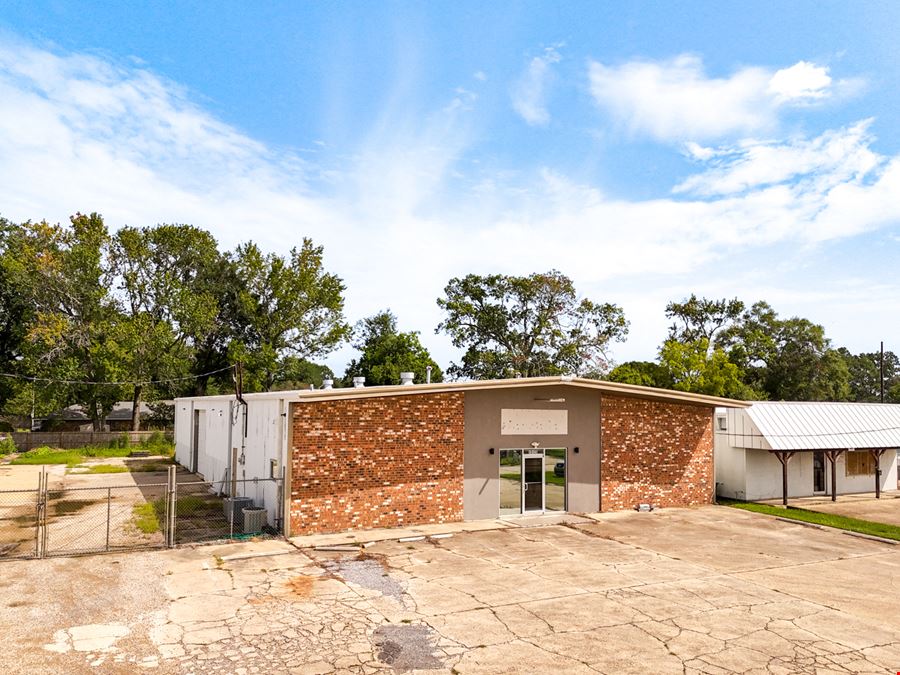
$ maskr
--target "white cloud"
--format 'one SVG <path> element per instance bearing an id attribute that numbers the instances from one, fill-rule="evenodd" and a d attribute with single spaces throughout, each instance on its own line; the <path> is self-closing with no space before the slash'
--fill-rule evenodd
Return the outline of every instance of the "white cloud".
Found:
<path id="1" fill-rule="evenodd" d="M 828 68 L 805 61 L 801 61 L 790 67 L 776 71 L 769 81 L 768 91 L 773 94 L 781 101 L 790 101 L 798 99 L 819 99 L 825 97 L 832 82 L 832 78 L 828 75 Z"/>
<path id="2" fill-rule="evenodd" d="M 726 78 L 708 77 L 700 58 L 692 55 L 682 55 L 667 61 L 635 61 L 616 66 L 592 62 L 589 66 L 590 90 L 598 106 L 608 112 L 615 121 L 634 134 L 645 134 L 663 141 L 697 141 L 770 131 L 775 128 L 780 108 L 826 97 L 830 92 L 831 79 L 827 68 L 803 61 L 785 69 L 773 71 L 758 67 L 741 68 Z"/>
<path id="3" fill-rule="evenodd" d="M 562 60 L 556 48 L 549 47 L 544 49 L 542 54 L 531 59 L 525 71 L 513 87 L 511 93 L 513 109 L 530 125 L 537 126 L 547 124 L 550 120 L 550 115 L 547 109 L 546 102 L 547 89 L 553 74 L 551 66 Z"/>
<path id="4" fill-rule="evenodd" d="M 384 111 L 366 139 L 349 158 L 320 146 L 313 162 L 263 145 L 199 107 L 181 87 L 140 68 L 112 64 L 96 57 L 56 54 L 20 44 L 0 48 L 0 204 L 6 218 L 63 220 L 77 210 L 102 212 L 111 227 L 185 221 L 211 230 L 227 248 L 249 238 L 282 253 L 306 235 L 325 245 L 327 266 L 347 281 L 347 314 L 353 320 L 390 305 L 406 328 L 422 330 L 425 341 L 443 363 L 455 355 L 447 339 L 430 334 L 440 317 L 434 301 L 450 277 L 471 272 L 527 273 L 556 267 L 570 275 L 584 294 L 621 303 L 638 318 L 651 315 L 649 300 L 663 289 L 680 288 L 673 280 L 767 246 L 834 240 L 899 221 L 900 161 L 874 153 L 866 122 L 810 140 L 705 148 L 696 143 L 687 149 L 701 165 L 697 175 L 683 182 L 676 196 L 644 200 L 613 199 L 593 185 L 576 182 L 553 169 L 508 171 L 474 169 L 462 159 L 472 159 L 474 96 L 464 90 L 448 92 L 448 102 L 423 118 L 407 111 L 400 100 Z M 340 372 L 350 355 L 346 350 L 331 357 L 328 363 Z M 642 334 L 642 324 L 635 322 L 633 334 Z"/>
<path id="5" fill-rule="evenodd" d="M 674 188 L 674 192 L 710 196 L 733 194 L 754 188 L 800 180 L 817 181 L 816 191 L 823 192 L 832 186 L 847 182 L 859 182 L 884 163 L 884 159 L 871 150 L 872 136 L 867 132 L 873 120 L 865 120 L 847 128 L 826 132 L 814 139 L 797 138 L 779 142 L 745 140 L 734 146 L 711 149 L 689 144 L 688 151 L 695 159 L 707 161 L 709 168 L 690 177 Z"/>

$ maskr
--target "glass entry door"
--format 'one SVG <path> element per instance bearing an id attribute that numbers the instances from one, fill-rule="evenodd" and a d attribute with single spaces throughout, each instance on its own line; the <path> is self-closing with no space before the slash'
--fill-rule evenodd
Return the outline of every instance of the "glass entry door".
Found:
<path id="1" fill-rule="evenodd" d="M 524 448 L 515 449 L 499 449 L 499 512 L 501 516 L 550 511 L 565 511 L 567 507 L 566 495 L 567 475 L 566 465 L 567 453 L 565 448 L 547 449 Z"/>
<path id="2" fill-rule="evenodd" d="M 523 456 L 523 512 L 544 511 L 544 450 L 526 450 Z"/>

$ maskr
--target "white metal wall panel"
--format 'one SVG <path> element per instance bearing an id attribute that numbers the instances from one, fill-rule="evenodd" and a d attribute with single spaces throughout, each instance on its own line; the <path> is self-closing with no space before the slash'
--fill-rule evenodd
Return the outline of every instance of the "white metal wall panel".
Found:
<path id="1" fill-rule="evenodd" d="M 867 448 L 900 448 L 900 405 L 868 403 L 776 402 L 759 402 L 744 410 L 728 409 L 730 443 L 737 447 L 784 450 Z"/>
<path id="2" fill-rule="evenodd" d="M 192 402 L 188 399 L 176 399 L 175 404 L 174 441 L 175 439 L 175 458 L 178 463 L 184 466 L 189 466 L 192 440 Z"/>

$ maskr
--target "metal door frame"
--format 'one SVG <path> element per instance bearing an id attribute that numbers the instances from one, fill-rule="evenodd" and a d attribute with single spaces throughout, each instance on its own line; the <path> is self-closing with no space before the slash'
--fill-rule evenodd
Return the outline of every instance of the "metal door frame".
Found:
<path id="1" fill-rule="evenodd" d="M 545 450 L 542 448 L 523 448 L 521 455 L 521 494 L 520 511 L 522 515 L 538 513 L 542 514 L 546 512 L 546 468 L 545 463 L 546 459 Z M 540 480 L 541 488 L 541 509 L 536 509 L 526 510 L 525 505 L 525 494 L 528 484 L 525 479 L 525 467 L 526 459 L 535 459 L 539 457 L 541 464 Z"/>
<path id="2" fill-rule="evenodd" d="M 813 451 L 812 454 L 813 495 L 828 494 L 828 475 L 826 458 L 824 451 Z M 816 489 L 816 455 L 821 455 L 822 479 L 822 483 L 823 487 L 820 491 Z"/>

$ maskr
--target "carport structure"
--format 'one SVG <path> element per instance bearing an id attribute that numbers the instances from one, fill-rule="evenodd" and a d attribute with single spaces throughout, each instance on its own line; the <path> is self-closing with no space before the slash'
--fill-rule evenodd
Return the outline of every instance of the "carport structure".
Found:
<path id="1" fill-rule="evenodd" d="M 891 476 L 884 476 L 882 458 L 889 452 L 889 472 L 896 477 L 896 449 L 900 447 L 900 406 L 871 403 L 761 402 L 730 416 L 725 425 L 730 447 L 766 451 L 780 463 L 782 504 L 787 505 L 790 492 L 789 477 L 791 460 L 798 456 L 805 457 L 799 471 L 793 471 L 795 481 L 810 481 L 813 495 L 830 493 L 833 502 L 839 492 L 861 492 L 869 490 L 873 479 L 876 497 L 881 497 L 882 483 Z M 748 460 L 745 464 L 745 473 L 755 472 L 757 484 L 766 465 Z M 838 476 L 837 465 L 843 457 L 844 475 Z M 760 497 L 748 493 L 747 498 L 752 500 Z"/>

